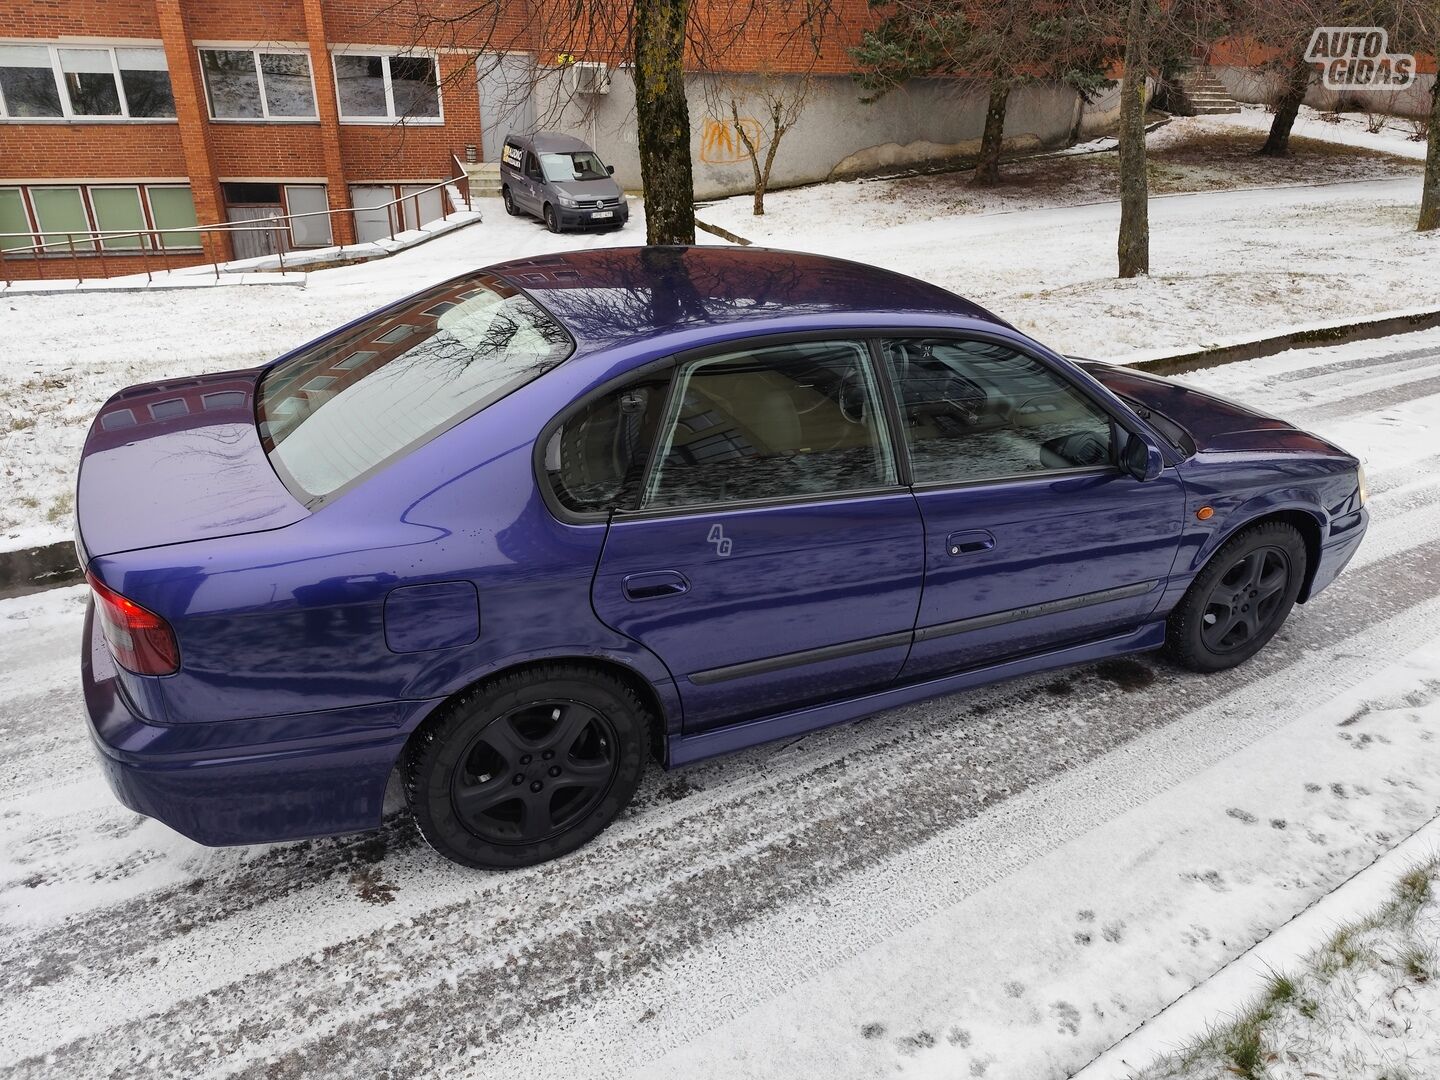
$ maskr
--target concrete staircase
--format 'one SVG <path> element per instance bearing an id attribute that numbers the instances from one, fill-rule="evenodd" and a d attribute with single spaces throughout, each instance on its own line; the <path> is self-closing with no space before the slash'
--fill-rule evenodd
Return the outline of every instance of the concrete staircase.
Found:
<path id="1" fill-rule="evenodd" d="M 499 197 L 501 189 L 500 170 L 499 161 L 494 162 L 466 163 L 464 167 L 468 180 L 469 193 L 472 201 L 484 197 Z"/>
<path id="2" fill-rule="evenodd" d="M 1172 96 L 1173 111 L 1181 115 L 1204 115 L 1240 113 L 1241 106 L 1229 95 L 1224 86 L 1208 66 L 1198 66 L 1182 76 L 1179 82 L 1178 92 Z"/>

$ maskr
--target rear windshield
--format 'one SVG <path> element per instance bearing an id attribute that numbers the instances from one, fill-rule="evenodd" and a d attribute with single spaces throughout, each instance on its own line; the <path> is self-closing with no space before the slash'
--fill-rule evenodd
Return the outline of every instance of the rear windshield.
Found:
<path id="1" fill-rule="evenodd" d="M 376 314 L 338 337 L 324 341 L 271 368 L 261 381 L 256 410 L 263 445 L 277 473 L 301 501 L 312 508 L 389 460 L 432 437 L 555 366 L 570 354 L 574 344 L 560 325 L 515 288 L 493 276 L 479 275 L 446 283 Z"/>

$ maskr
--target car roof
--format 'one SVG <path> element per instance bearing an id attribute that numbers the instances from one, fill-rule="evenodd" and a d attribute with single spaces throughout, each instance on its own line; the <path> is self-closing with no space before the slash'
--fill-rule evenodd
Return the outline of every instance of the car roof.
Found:
<path id="1" fill-rule="evenodd" d="M 567 152 L 584 151 L 592 149 L 584 142 L 572 136 L 554 132 L 541 132 L 531 135 L 508 135 L 506 141 L 539 152 Z"/>
<path id="2" fill-rule="evenodd" d="M 754 247 L 654 246 L 583 250 L 508 261 L 486 269 L 524 291 L 562 323 L 576 340 L 579 352 L 591 352 L 630 341 L 746 324 L 758 330 L 765 322 L 794 321 L 795 316 L 815 317 L 921 315 L 966 318 L 1008 327 L 1006 323 L 978 305 L 937 286 L 878 267 L 820 255 Z"/>

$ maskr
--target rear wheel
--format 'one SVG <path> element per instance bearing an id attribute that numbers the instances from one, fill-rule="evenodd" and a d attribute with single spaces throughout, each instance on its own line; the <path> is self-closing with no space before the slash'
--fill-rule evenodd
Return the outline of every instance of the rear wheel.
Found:
<path id="1" fill-rule="evenodd" d="M 548 230 L 553 233 L 558 233 L 561 231 L 559 221 L 556 213 L 554 209 L 550 204 L 546 204 L 543 209 L 543 214 L 544 222 Z"/>
<path id="2" fill-rule="evenodd" d="M 1213 556 L 1168 620 L 1166 650 L 1183 665 L 1199 671 L 1218 671 L 1238 665 L 1257 653 L 1277 632 L 1293 606 L 1305 576 L 1308 556 L 1303 538 L 1297 529 L 1282 522 L 1270 522 L 1244 529 Z"/>
<path id="3" fill-rule="evenodd" d="M 650 714 L 628 686 L 609 676 L 574 665 L 546 665 L 494 679 L 463 695 L 420 730 L 407 753 L 404 768 L 406 794 L 422 834 L 437 851 L 460 863 L 481 868 L 506 869 L 543 862 L 578 848 L 605 828 L 632 798 L 643 770 Z"/>

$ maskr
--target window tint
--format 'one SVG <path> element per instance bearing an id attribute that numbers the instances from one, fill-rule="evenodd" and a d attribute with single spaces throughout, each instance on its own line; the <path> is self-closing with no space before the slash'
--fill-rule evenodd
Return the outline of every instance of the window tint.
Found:
<path id="1" fill-rule="evenodd" d="M 872 488 L 895 482 L 893 466 L 881 429 L 877 396 L 865 348 L 854 342 L 805 342 L 695 361 L 680 371 L 672 410 L 644 502 L 645 507 L 667 507 L 809 495 L 820 496 Z"/>
<path id="2" fill-rule="evenodd" d="M 90 224 L 79 187 L 30 188 L 31 202 L 43 235 L 41 239 L 49 251 L 67 251 L 72 240 L 77 250 L 88 250 L 93 246 L 87 238 L 90 230 Z"/>
<path id="3" fill-rule="evenodd" d="M 124 232 L 133 230 L 138 233 L 148 227 L 141 205 L 139 187 L 92 187 L 89 192 L 97 229 L 107 232 Z M 101 240 L 101 246 L 108 250 L 140 248 L 142 241 L 140 235 L 126 236 L 107 236 Z"/>
<path id="4" fill-rule="evenodd" d="M 603 512 L 612 509 L 633 509 L 637 506 L 651 447 L 654 443 L 668 388 L 668 376 L 634 384 L 605 395 L 566 419 L 546 444 L 545 470 L 558 501 L 568 509 L 581 513 Z"/>
<path id="5" fill-rule="evenodd" d="M 31 226 L 20 188 L 0 188 L 0 250 L 6 250 L 29 247 L 32 241 L 23 236 L 6 236 L 2 234 L 10 233 L 29 233 Z"/>
<path id="6" fill-rule="evenodd" d="M 560 325 L 511 286 L 489 275 L 478 275 L 435 287 L 269 369 L 260 386 L 257 409 L 262 442 L 278 472 L 312 506 L 402 450 L 425 439 L 547 371 L 569 355 L 572 344 Z"/>
<path id="7" fill-rule="evenodd" d="M 292 241 L 296 247 L 317 247 L 329 246 L 332 242 L 330 217 L 323 212 L 329 210 L 326 187 L 318 185 L 286 185 L 285 190 L 286 204 L 290 214 L 313 214 L 317 216 L 295 218 L 291 223 Z"/>
<path id="8" fill-rule="evenodd" d="M 191 190 L 188 186 L 160 187 L 147 187 L 147 195 L 155 228 L 163 230 L 177 230 L 162 232 L 155 242 L 166 249 L 199 247 L 198 232 L 178 230 L 193 230 L 197 224 Z"/>
<path id="9" fill-rule="evenodd" d="M 1082 467 L 1104 466 L 1112 461 L 1112 431 L 1109 417 L 1061 377 L 1039 361 L 1004 346 L 982 342 L 939 339 L 888 340 L 883 349 L 895 378 L 915 483 L 963 482 Z"/>
<path id="10" fill-rule="evenodd" d="M 396 56 L 389 58 L 394 114 L 398 117 L 420 117 L 431 118 L 440 116 L 436 66 L 434 60 L 427 56 Z"/>

